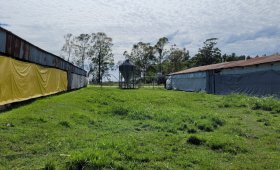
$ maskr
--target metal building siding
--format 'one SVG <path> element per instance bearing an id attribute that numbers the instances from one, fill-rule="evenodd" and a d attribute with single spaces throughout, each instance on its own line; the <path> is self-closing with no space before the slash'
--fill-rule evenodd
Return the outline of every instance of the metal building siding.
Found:
<path id="1" fill-rule="evenodd" d="M 259 96 L 269 96 L 273 95 L 279 97 L 280 97 L 280 71 L 270 70 L 265 70 L 267 71 L 262 71 L 254 72 L 243 74 L 231 74 L 223 75 L 217 74 L 215 77 L 215 83 L 216 81 L 215 90 L 216 88 L 215 94 L 220 94 L 241 93 L 245 93 L 250 95 Z"/>
<path id="2" fill-rule="evenodd" d="M 269 96 L 273 95 L 279 97 L 280 97 L 280 62 L 276 62 L 274 63 L 266 63 L 262 64 L 243 67 L 239 67 L 226 69 L 222 69 L 221 72 L 215 74 L 215 94 L 244 93 L 251 95 L 258 96 Z"/>
<path id="3" fill-rule="evenodd" d="M 4 31 L 0 30 L 0 52 L 5 53 L 6 45 L 6 33 Z"/>
<path id="4" fill-rule="evenodd" d="M 9 33 L 6 33 L 6 53 L 10 56 L 14 58 L 21 58 L 19 57 L 20 53 L 21 45 L 21 40 L 18 38 Z"/>
<path id="5" fill-rule="evenodd" d="M 84 76 L 83 76 L 76 74 L 70 74 L 68 78 L 68 85 L 70 88 L 70 89 L 74 90 L 72 89 L 77 89 L 87 86 L 87 78 Z"/>
<path id="6" fill-rule="evenodd" d="M 220 73 L 221 75 L 236 74 L 245 74 L 250 73 L 263 71 L 267 71 L 271 70 L 280 71 L 280 62 L 274 62 L 276 63 L 271 63 L 256 65 L 244 67 L 239 67 L 226 69 L 222 69 Z"/>
<path id="7" fill-rule="evenodd" d="M 180 74 L 175 75 L 171 75 L 171 85 L 172 89 L 178 90 L 191 91 L 206 91 L 207 83 L 207 76 L 206 72 L 198 72 L 194 73 Z"/>
<path id="8" fill-rule="evenodd" d="M 206 86 L 205 91 L 209 93 L 216 94 L 244 93 L 251 95 L 258 96 L 275 96 L 280 97 L 280 55 L 275 55 L 273 56 L 256 58 L 245 61 L 244 60 L 211 65 L 198 67 L 185 70 L 175 73 L 169 75 L 173 78 L 172 87 L 174 89 L 189 91 L 196 91 L 203 90 L 203 83 L 205 82 Z M 194 74 L 201 70 L 205 70 L 206 74 L 206 80 L 202 79 L 197 79 L 199 74 Z M 190 77 L 197 77 L 195 79 Z"/>
<path id="9" fill-rule="evenodd" d="M 0 27 L 0 51 L 10 57 L 25 61 L 26 61 L 38 64 L 45 66 L 58 68 L 73 73 L 85 76 L 88 75 L 86 71 L 82 69 L 77 67 L 70 63 L 57 56 L 43 50 L 28 42 L 8 31 Z"/>
<path id="10" fill-rule="evenodd" d="M 171 75 L 182 74 L 200 72 L 204 71 L 217 70 L 225 69 L 240 68 L 254 66 L 264 64 L 272 64 L 278 62 L 280 62 L 280 55 L 273 55 L 271 56 L 259 57 L 246 60 L 242 60 L 227 62 L 215 64 L 208 65 L 190 68 L 188 69 L 173 73 L 169 74 Z"/>

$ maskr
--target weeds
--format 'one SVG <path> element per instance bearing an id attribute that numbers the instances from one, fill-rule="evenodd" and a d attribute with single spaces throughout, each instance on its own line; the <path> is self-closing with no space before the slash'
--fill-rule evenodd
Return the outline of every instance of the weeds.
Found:
<path id="1" fill-rule="evenodd" d="M 71 127 L 69 122 L 67 121 L 62 121 L 58 123 L 60 124 L 58 125 L 64 126 L 62 127 L 70 128 Z"/>
<path id="2" fill-rule="evenodd" d="M 189 143 L 193 145 L 198 145 L 196 146 L 201 145 L 205 143 L 205 140 L 203 139 L 201 139 L 196 136 L 190 136 L 187 141 Z"/>
<path id="3" fill-rule="evenodd" d="M 280 102 L 276 100 L 272 97 L 268 97 L 264 98 L 252 98 L 251 104 L 251 108 L 254 110 L 258 110 L 269 111 L 274 114 L 280 113 Z"/>
<path id="4" fill-rule="evenodd" d="M 229 143 L 225 142 L 213 141 L 207 144 L 210 148 L 211 149 L 215 151 L 226 152 L 230 153 L 234 155 L 241 153 L 243 153 L 247 152 L 247 150 L 240 147 L 241 146 L 236 146 L 236 144 Z"/>
<path id="5" fill-rule="evenodd" d="M 115 115 L 124 116 L 128 115 L 129 111 L 128 109 L 121 107 L 115 107 L 112 109 L 112 113 Z"/>
<path id="6" fill-rule="evenodd" d="M 44 170 L 55 170 L 55 165 L 53 163 L 49 162 L 48 162 L 43 169 Z"/>

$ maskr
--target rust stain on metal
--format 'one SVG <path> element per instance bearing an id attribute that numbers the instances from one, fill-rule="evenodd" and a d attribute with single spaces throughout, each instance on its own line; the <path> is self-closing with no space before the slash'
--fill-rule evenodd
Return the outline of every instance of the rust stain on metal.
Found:
<path id="1" fill-rule="evenodd" d="M 86 71 L 68 62 L 61 58 L 42 49 L 28 42 L 9 31 L 5 30 L 5 29 L 0 27 L 0 30 L 6 33 L 6 37 L 5 52 L 6 55 L 14 58 L 30 62 L 38 64 L 45 66 L 53 67 L 64 70 L 68 72 L 75 73 L 77 74 L 86 76 Z"/>

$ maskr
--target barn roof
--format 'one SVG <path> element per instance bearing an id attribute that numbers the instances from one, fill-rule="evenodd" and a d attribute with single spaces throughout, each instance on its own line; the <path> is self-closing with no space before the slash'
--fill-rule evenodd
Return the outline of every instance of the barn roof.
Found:
<path id="1" fill-rule="evenodd" d="M 267 56 L 254 58 L 246 60 L 241 60 L 237 61 L 227 62 L 215 64 L 208 65 L 196 67 L 191 68 L 177 72 L 169 74 L 171 75 L 179 74 L 190 73 L 199 72 L 211 70 L 222 69 L 238 67 L 242 67 L 256 65 L 268 63 L 271 63 L 280 61 L 280 55 L 274 55 L 272 56 Z"/>

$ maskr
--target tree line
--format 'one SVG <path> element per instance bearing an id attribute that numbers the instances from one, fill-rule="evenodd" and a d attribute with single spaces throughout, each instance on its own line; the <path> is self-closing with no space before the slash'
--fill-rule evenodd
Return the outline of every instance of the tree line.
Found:
<path id="1" fill-rule="evenodd" d="M 191 57 L 189 51 L 185 48 L 181 48 L 174 44 L 170 44 L 168 38 L 162 37 L 153 45 L 149 43 L 139 42 L 133 45 L 131 52 L 126 51 L 122 54 L 126 57 L 125 58 L 131 61 L 140 69 L 141 75 L 145 81 L 145 77 L 166 75 L 170 73 L 179 71 L 185 69 L 200 66 L 219 63 L 224 62 L 242 60 L 252 58 L 249 56 L 244 55 L 238 56 L 234 53 L 230 54 L 221 54 L 221 50 L 217 47 L 217 43 L 218 39 L 216 38 L 207 39 L 203 44 L 202 48 L 199 48 L 198 53 Z"/>
<path id="2" fill-rule="evenodd" d="M 193 57 L 191 57 L 189 51 L 185 48 L 181 48 L 176 45 L 170 43 L 167 37 L 162 37 L 157 40 L 155 44 L 143 42 L 139 42 L 133 45 L 130 51 L 124 51 L 123 56 L 135 64 L 139 71 L 139 76 L 143 78 L 145 82 L 146 77 L 162 77 L 170 73 L 193 67 L 231 61 L 244 60 L 252 57 L 243 55 L 239 56 L 234 53 L 230 54 L 222 54 L 220 49 L 217 46 L 218 38 L 211 38 L 204 41 L 203 45 Z M 102 83 L 102 79 L 110 76 L 108 71 L 114 69 L 114 59 L 112 51 L 113 44 L 112 42 L 112 38 L 108 37 L 105 33 L 99 32 L 98 33 L 86 34 L 81 34 L 77 36 L 70 34 L 64 35 L 65 42 L 61 50 L 61 56 L 66 60 L 73 63 L 81 68 L 85 68 L 85 65 L 89 66 L 89 75 L 92 75 L 92 81 L 98 83 Z"/>
<path id="3" fill-rule="evenodd" d="M 108 37 L 105 33 L 101 32 L 97 33 L 87 34 L 82 34 L 75 36 L 70 33 L 64 36 L 65 42 L 61 50 L 61 57 L 70 62 L 84 69 L 85 69 L 85 65 L 89 65 L 89 70 L 88 75 L 92 75 L 92 80 L 99 84 L 102 84 L 102 79 L 109 76 L 109 70 L 114 67 L 114 60 L 112 50 L 113 43 L 112 42 L 112 38 Z"/>

